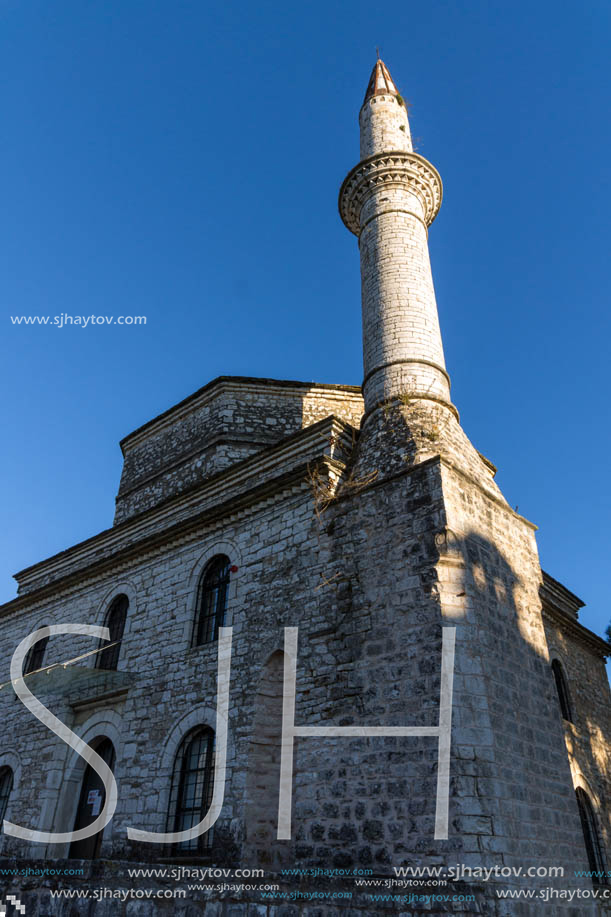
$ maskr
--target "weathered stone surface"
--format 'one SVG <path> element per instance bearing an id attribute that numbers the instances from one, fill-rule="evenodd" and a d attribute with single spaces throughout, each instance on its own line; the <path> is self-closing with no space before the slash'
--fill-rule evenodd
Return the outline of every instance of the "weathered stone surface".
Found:
<path id="1" fill-rule="evenodd" d="M 357 427 L 361 412 L 361 399 L 359 391 L 349 386 L 335 386 L 232 377 L 219 377 L 194 394 L 122 440 L 124 464 L 117 500 L 116 522 L 123 521 L 193 487 L 228 467 L 334 413 Z"/>

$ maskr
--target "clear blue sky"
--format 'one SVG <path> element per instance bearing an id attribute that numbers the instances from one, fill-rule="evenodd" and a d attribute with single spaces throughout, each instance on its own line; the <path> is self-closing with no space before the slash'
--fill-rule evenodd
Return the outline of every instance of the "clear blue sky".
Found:
<path id="1" fill-rule="evenodd" d="M 609 45 L 611 8 L 607 2 L 451 2 L 241 3 L 0 0 L 2 95 L 0 286 L 3 317 L 2 600 L 14 596 L 12 573 L 110 525 L 121 466 L 118 439 L 220 373 L 359 384 L 361 380 L 360 291 L 357 243 L 342 225 L 335 208 L 340 182 L 358 159 L 358 111 L 378 46 L 410 108 L 417 149 L 437 166 L 446 185 L 444 203 L 429 238 L 447 361 L 464 427 L 475 445 L 499 466 L 498 481 L 512 505 L 538 525 L 542 566 L 588 602 L 581 621 L 601 634 L 609 621 L 609 338 Z M 147 315 L 147 327 L 13 328 L 10 315 Z"/>

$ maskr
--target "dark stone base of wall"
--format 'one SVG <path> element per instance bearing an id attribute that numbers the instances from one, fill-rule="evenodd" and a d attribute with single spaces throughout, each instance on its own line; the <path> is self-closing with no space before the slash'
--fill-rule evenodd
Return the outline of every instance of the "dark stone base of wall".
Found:
<path id="1" fill-rule="evenodd" d="M 490 915 L 494 917 L 517 917 L 533 915 L 610 915 L 611 909 L 583 901 L 571 905 L 566 902 L 532 903 L 497 899 L 493 883 L 468 884 L 461 882 L 443 887 L 415 887 L 411 890 L 383 887 L 357 887 L 353 877 L 321 877 L 268 874 L 263 879 L 225 878 L 200 879 L 186 877 L 132 876 L 135 870 L 170 870 L 179 868 L 171 863 L 140 863 L 112 860 L 81 861 L 75 860 L 0 860 L 0 906 L 12 894 L 25 909 L 24 917 L 150 917 L 176 915 L 180 917 L 339 917 L 368 917 L 373 914 L 396 914 L 405 917 L 418 914 L 436 915 Z M 9 901 L 7 917 L 20 913 Z M 389 879 L 388 874 L 367 877 L 372 881 Z M 265 891 L 265 886 L 279 886 L 279 891 Z M 462 896 L 464 900 L 442 900 L 446 897 Z M 81 869 L 80 876 L 68 873 Z"/>

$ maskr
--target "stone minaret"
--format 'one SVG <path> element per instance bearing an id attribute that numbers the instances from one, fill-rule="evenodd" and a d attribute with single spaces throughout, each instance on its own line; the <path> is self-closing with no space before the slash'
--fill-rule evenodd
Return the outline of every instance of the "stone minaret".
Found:
<path id="1" fill-rule="evenodd" d="M 441 203 L 442 185 L 439 174 L 427 160 L 413 151 L 406 106 L 383 62 L 379 59 L 374 66 L 359 117 L 361 162 L 347 175 L 340 192 L 339 207 L 344 224 L 359 238 L 361 265 L 364 372 L 363 391 L 366 414 L 381 402 L 413 396 L 450 405 L 450 383 L 445 364 L 427 243 L 428 228 L 437 214 Z"/>
<path id="2" fill-rule="evenodd" d="M 355 654 L 344 707 L 334 709 L 333 717 L 356 717 L 351 685 L 362 686 L 359 719 L 390 725 L 408 721 L 419 709 L 429 726 L 439 721 L 441 631 L 449 627 L 455 634 L 448 834 L 433 837 L 430 777 L 438 770 L 435 747 L 425 738 L 418 747 L 400 742 L 387 757 L 383 745 L 351 774 L 363 805 L 358 809 L 379 815 L 378 786 L 367 790 L 368 773 L 391 778 L 392 793 L 407 780 L 409 802 L 393 800 L 400 817 L 388 825 L 388 862 L 563 867 L 565 884 L 587 859 L 551 669 L 539 594 L 542 578 L 533 525 L 509 506 L 494 479 L 496 469 L 469 441 L 450 399 L 427 244 L 427 230 L 439 210 L 442 191 L 438 172 L 421 156 L 413 152 L 406 107 L 383 62 L 376 61 L 360 113 L 361 160 L 344 181 L 338 202 L 343 222 L 359 238 L 362 290 L 365 411 L 352 462 L 338 485 L 339 500 L 327 528 L 332 565 L 353 584 L 349 610 L 338 617 L 337 634 L 345 626 Z M 490 885 L 482 883 L 478 893 L 487 901 L 480 913 L 501 914 Z M 551 885 L 548 875 L 537 884 Z"/>

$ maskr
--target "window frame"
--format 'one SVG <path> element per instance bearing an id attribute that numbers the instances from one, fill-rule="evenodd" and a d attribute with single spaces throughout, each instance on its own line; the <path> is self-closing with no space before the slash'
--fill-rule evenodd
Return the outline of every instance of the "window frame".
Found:
<path id="1" fill-rule="evenodd" d="M 562 717 L 567 722 L 574 723 L 573 706 L 564 667 L 559 658 L 554 658 L 551 663 L 551 667 L 555 682 L 556 690 Z"/>
<path id="2" fill-rule="evenodd" d="M 606 863 L 595 811 L 591 798 L 583 787 L 577 786 L 575 791 L 580 818 L 584 843 L 586 850 L 590 872 L 602 874 L 598 876 L 591 876 L 593 883 L 608 885 L 608 879 L 606 875 Z"/>
<path id="3" fill-rule="evenodd" d="M 127 618 L 130 605 L 129 598 L 125 593 L 118 593 L 112 600 L 109 606 L 104 619 L 104 626 L 108 627 L 110 634 L 110 640 L 101 640 L 95 664 L 96 668 L 102 671 L 117 671 Z M 118 627 L 112 617 L 117 618 L 121 615 Z M 114 643 L 114 646 L 108 646 L 107 643 Z"/>
<path id="4" fill-rule="evenodd" d="M 188 731 L 181 741 L 174 757 L 166 821 L 168 833 L 185 830 L 199 823 L 209 809 L 212 801 L 215 771 L 215 732 L 209 725 L 201 724 Z M 189 841 L 177 842 L 168 847 L 168 856 L 186 858 L 200 856 L 210 852 L 213 838 L 213 827 Z M 204 743 L 202 764 L 202 749 L 198 752 L 197 765 L 191 768 L 193 744 L 200 741 Z M 193 783 L 188 778 L 194 775 L 194 805 L 187 804 Z M 198 787 L 202 788 L 198 798 Z"/>
<path id="5" fill-rule="evenodd" d="M 231 562 L 228 556 L 222 552 L 213 556 L 206 564 L 199 579 L 197 591 L 195 615 L 191 645 L 193 648 L 214 643 L 218 640 L 219 629 L 223 626 L 227 615 L 229 589 L 231 581 Z"/>
<path id="6" fill-rule="evenodd" d="M 49 634 L 39 640 L 31 646 L 26 655 L 23 665 L 23 675 L 29 675 L 43 668 L 43 663 L 49 639 Z M 37 627 L 37 630 L 42 629 Z"/>
<path id="7" fill-rule="evenodd" d="M 8 765 L 3 765 L 0 769 L 0 826 L 4 820 L 14 786 L 15 776 L 13 769 Z M 8 789 L 4 788 L 8 785 Z"/>

